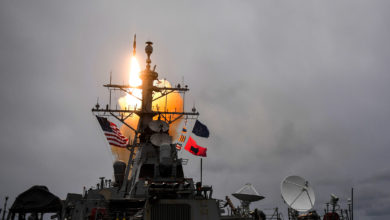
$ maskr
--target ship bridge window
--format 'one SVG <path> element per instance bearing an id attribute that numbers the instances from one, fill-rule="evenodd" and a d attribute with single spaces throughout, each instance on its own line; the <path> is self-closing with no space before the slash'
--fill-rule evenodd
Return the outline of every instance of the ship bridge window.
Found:
<path id="1" fill-rule="evenodd" d="M 154 164 L 143 164 L 140 170 L 139 178 L 153 178 L 154 176 Z"/>

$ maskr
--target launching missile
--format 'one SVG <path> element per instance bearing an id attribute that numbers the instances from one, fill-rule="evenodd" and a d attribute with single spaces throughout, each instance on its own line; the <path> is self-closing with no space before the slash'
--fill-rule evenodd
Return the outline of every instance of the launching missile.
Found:
<path id="1" fill-rule="evenodd" d="M 136 34 L 134 35 L 133 46 L 133 56 L 137 55 L 136 54 Z"/>

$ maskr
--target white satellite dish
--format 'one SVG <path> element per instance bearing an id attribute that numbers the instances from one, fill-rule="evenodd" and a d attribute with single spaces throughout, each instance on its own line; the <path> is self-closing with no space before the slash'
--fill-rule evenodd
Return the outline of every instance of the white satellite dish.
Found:
<path id="1" fill-rule="evenodd" d="M 167 135 L 169 134 L 163 133 L 157 133 L 153 134 L 150 138 L 150 142 L 151 140 L 152 144 L 158 146 L 167 145 L 171 144 L 171 136 Z"/>
<path id="2" fill-rule="evenodd" d="M 242 201 L 253 202 L 261 200 L 265 198 L 264 196 L 259 195 L 259 194 L 253 186 L 252 184 L 248 183 L 247 183 L 235 193 L 232 194 L 233 196 Z"/>
<path id="3" fill-rule="evenodd" d="M 154 120 L 152 121 L 148 124 L 148 125 L 151 130 L 155 132 L 167 132 L 169 128 L 168 122 L 167 124 L 165 121 L 159 120 Z"/>
<path id="4" fill-rule="evenodd" d="M 253 186 L 252 184 L 248 183 L 247 183 L 235 193 L 231 194 L 235 197 L 240 200 L 243 213 L 245 214 L 243 215 L 249 215 L 250 211 L 250 205 L 253 201 L 254 202 L 264 199 L 265 197 L 260 195 L 257 191 Z"/>
<path id="5" fill-rule="evenodd" d="M 281 193 L 284 200 L 287 205 L 291 208 L 295 210 L 304 212 L 309 210 L 313 208 L 315 201 L 315 195 L 313 190 L 309 184 L 310 183 L 303 178 L 298 176 L 289 176 L 284 179 L 281 184 Z"/>

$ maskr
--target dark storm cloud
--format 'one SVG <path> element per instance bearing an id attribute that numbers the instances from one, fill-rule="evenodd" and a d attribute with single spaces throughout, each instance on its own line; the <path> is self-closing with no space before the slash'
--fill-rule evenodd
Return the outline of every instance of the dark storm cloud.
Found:
<path id="1" fill-rule="evenodd" d="M 111 2 L 43 1 L 1 1 L 0 6 L 0 89 L 1 113 L 0 142 L 1 149 L 0 172 L 1 197 L 7 192 L 12 197 L 34 184 L 45 184 L 63 198 L 67 192 L 80 192 L 83 186 L 93 185 L 99 176 L 111 176 L 111 161 L 104 138 L 89 110 L 99 96 L 102 103 L 106 101 L 106 91 L 99 86 L 107 82 L 108 72 L 113 71 L 114 81 L 121 83 L 127 80 L 131 36 L 136 33 L 139 40 L 138 55 L 143 61 L 143 41 L 150 40 L 156 42 L 152 60 L 161 76 L 173 82 L 181 82 L 183 76 L 192 91 L 186 97 L 187 108 L 192 108 L 193 102 L 201 113 L 201 119 L 211 130 L 211 138 L 196 140 L 202 145 L 208 147 L 208 158 L 205 162 L 205 180 L 214 186 L 215 195 L 220 198 L 235 191 L 247 182 L 251 182 L 267 199 L 254 205 L 285 208 L 280 198 L 279 182 L 287 175 L 301 175 L 311 181 L 317 194 L 316 208 L 320 211 L 332 192 L 344 200 L 349 197 L 350 187 L 355 187 L 360 219 L 370 219 L 376 216 L 388 217 L 387 172 L 377 173 L 378 168 L 388 167 L 390 119 L 389 82 L 390 26 L 387 1 L 200 1 L 192 2 L 172 1 L 146 2 L 138 3 L 126 1 Z M 192 159 L 186 169 L 187 176 L 199 177 L 199 160 L 183 152 L 182 156 Z"/>
<path id="2" fill-rule="evenodd" d="M 359 187 L 357 192 L 359 196 L 355 202 L 357 205 L 358 210 L 360 210 L 364 211 L 366 215 L 376 217 L 380 217 L 384 218 L 389 215 L 390 215 L 390 194 L 387 190 L 378 189 L 376 184 L 369 184 L 371 185 L 367 185 Z M 386 185 L 382 185 L 382 187 L 386 187 Z"/>
<path id="3" fill-rule="evenodd" d="M 390 183 L 390 170 L 384 170 L 386 171 L 379 172 L 374 174 L 367 178 L 362 180 L 361 183 L 377 183 L 375 182 L 382 183 Z"/>
<path id="4" fill-rule="evenodd" d="M 358 196 L 358 200 L 356 201 L 358 208 L 362 210 L 369 216 L 379 217 L 383 218 L 390 215 L 390 193 L 387 189 L 390 183 L 390 179 L 389 170 L 383 170 L 374 173 L 365 179 L 362 179 L 357 185 L 356 189 L 356 193 Z"/>

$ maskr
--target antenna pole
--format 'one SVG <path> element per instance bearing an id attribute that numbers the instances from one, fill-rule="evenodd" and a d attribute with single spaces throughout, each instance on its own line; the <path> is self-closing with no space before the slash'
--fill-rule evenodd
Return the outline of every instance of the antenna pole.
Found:
<path id="1" fill-rule="evenodd" d="M 185 107 L 185 91 L 183 94 L 183 101 L 182 110 L 184 113 Z M 184 81 L 184 76 L 182 76 L 182 86 L 186 87 L 185 86 Z"/>
<path id="2" fill-rule="evenodd" d="M 112 93 L 111 89 L 109 89 L 109 106 L 111 109 L 111 99 Z M 110 73 L 110 86 L 112 83 L 112 70 Z"/>
<path id="3" fill-rule="evenodd" d="M 7 207 L 8 196 L 6 196 L 5 199 L 4 207 L 2 216 L 2 220 L 5 220 L 6 207 Z"/>
<path id="4" fill-rule="evenodd" d="M 353 209 L 354 197 L 353 199 L 354 190 L 352 186 L 351 193 L 351 208 L 352 206 L 351 210 L 352 208 L 351 215 L 351 220 L 353 220 L 353 216 L 354 208 Z"/>

